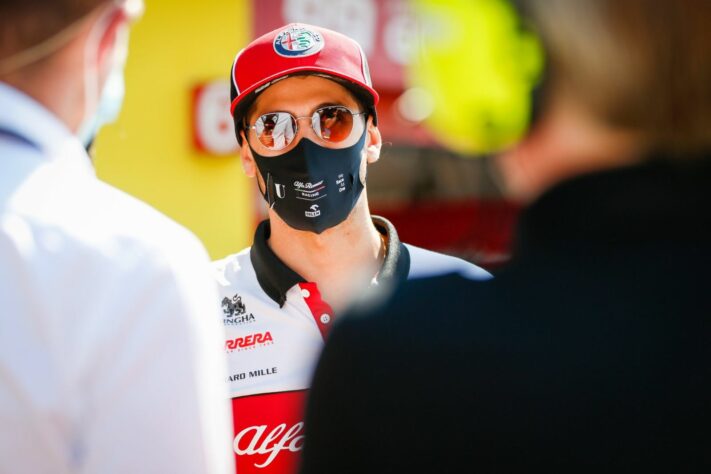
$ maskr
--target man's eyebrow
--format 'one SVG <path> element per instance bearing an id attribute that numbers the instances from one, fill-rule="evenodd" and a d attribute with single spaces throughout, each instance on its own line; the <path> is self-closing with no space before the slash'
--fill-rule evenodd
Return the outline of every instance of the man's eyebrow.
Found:
<path id="1" fill-rule="evenodd" d="M 272 113 L 285 112 L 290 114 L 296 117 L 298 115 L 294 111 L 288 110 L 284 108 L 275 108 L 270 110 L 258 111 L 258 108 L 255 107 L 254 111 L 245 115 L 245 120 L 253 114 L 254 120 L 263 115 Z M 324 107 L 335 106 L 345 107 L 350 110 L 352 109 L 352 106 L 348 106 L 345 101 L 331 100 L 322 102 L 312 108 L 310 114 L 312 114 L 316 111 Z"/>
<path id="2" fill-rule="evenodd" d="M 333 106 L 340 106 L 347 107 L 346 105 L 341 102 L 331 101 L 327 101 L 329 102 L 323 102 L 318 105 L 314 108 L 314 111 L 324 107 Z"/>

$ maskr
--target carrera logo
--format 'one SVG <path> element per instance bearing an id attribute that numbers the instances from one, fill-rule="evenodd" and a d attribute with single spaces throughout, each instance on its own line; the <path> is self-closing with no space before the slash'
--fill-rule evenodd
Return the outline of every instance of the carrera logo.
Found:
<path id="1" fill-rule="evenodd" d="M 273 343 L 273 339 L 271 334 L 268 330 L 268 332 L 251 334 L 244 337 L 240 337 L 231 339 L 225 341 L 225 350 L 228 352 L 239 351 L 251 349 L 255 347 L 269 345 Z"/>
<path id="2" fill-rule="evenodd" d="M 268 425 L 253 426 L 245 428 L 234 437 L 233 448 L 237 456 L 261 456 L 253 462 L 254 467 L 262 469 L 268 466 L 276 459 L 280 452 L 285 451 L 296 453 L 302 450 L 304 437 L 302 433 L 303 429 L 303 422 L 299 422 L 287 429 L 287 423 L 281 423 L 269 431 Z"/>

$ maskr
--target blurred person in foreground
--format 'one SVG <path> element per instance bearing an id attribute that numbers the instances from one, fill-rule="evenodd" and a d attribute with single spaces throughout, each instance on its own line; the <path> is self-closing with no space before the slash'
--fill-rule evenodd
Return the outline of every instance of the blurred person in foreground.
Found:
<path id="1" fill-rule="evenodd" d="M 705 0 L 654 1 L 640 0 L 529 0 L 520 2 L 522 18 L 541 38 L 547 65 L 539 112 L 524 139 L 498 156 L 499 168 L 510 195 L 526 204 L 517 227 L 513 259 L 491 280 L 476 283 L 453 275 L 407 282 L 383 307 L 346 314 L 333 329 L 315 374 L 306 417 L 303 473 L 458 472 L 708 472 L 711 467 L 711 297 L 711 53 L 711 3 Z M 464 88 L 472 80 L 467 69 L 454 79 Z M 464 26 L 477 18 L 464 17 Z M 471 55 L 478 51 L 470 41 Z"/>
<path id="2" fill-rule="evenodd" d="M 0 4 L 0 308 L 0 472 L 15 473 L 138 473 L 232 473 L 232 458 L 224 454 L 229 447 L 229 406 L 224 401 L 225 360 L 220 351 L 221 327 L 205 315 L 218 310 L 207 254 L 193 235 L 152 208 L 98 180 L 86 150 L 100 126 L 112 120 L 120 108 L 123 90 L 123 72 L 130 23 L 142 13 L 142 1 L 74 0 L 16 0 Z"/>
<path id="3" fill-rule="evenodd" d="M 256 38 L 237 55 L 232 68 L 232 111 L 245 174 L 254 179 L 268 206 L 268 219 L 258 225 L 252 246 L 216 263 L 217 277 L 220 284 L 229 368 L 227 383 L 233 402 L 235 435 L 233 447 L 239 473 L 294 473 L 303 443 L 303 406 L 315 363 L 333 322 L 351 299 L 375 287 L 389 286 L 408 278 L 456 271 L 475 279 L 488 278 L 487 272 L 464 260 L 401 243 L 394 226 L 384 218 L 370 215 L 367 198 L 366 168 L 379 159 L 381 144 L 376 115 L 377 92 L 372 88 L 365 55 L 356 41 L 335 31 L 304 24 L 289 24 Z"/>

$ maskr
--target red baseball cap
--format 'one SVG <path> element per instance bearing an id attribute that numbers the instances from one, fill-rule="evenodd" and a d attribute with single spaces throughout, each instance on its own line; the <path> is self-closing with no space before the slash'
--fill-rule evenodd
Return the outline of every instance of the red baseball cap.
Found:
<path id="1" fill-rule="evenodd" d="M 237 54 L 231 69 L 231 113 L 235 122 L 237 137 L 240 142 L 239 129 L 244 115 L 259 93 L 276 81 L 292 75 L 310 73 L 325 76 L 339 83 L 353 92 L 356 97 L 363 101 L 377 125 L 375 107 L 379 99 L 378 93 L 373 89 L 366 57 L 360 45 L 354 40 L 340 33 L 328 29 L 302 23 L 291 23 L 261 36 L 249 44 Z"/>

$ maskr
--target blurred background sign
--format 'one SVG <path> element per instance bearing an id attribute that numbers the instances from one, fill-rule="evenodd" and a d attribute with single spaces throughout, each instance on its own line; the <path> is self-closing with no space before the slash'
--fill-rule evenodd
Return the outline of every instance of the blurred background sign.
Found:
<path id="1" fill-rule="evenodd" d="M 360 43 L 368 59 L 373 81 L 381 88 L 389 90 L 400 90 L 404 85 L 403 66 L 411 55 L 417 39 L 413 17 L 408 2 L 400 0 L 254 0 L 254 34 L 258 36 L 281 26 L 286 23 L 300 22 L 318 25 L 340 32 L 353 38 Z"/>
<path id="2" fill-rule="evenodd" d="M 313 24 L 341 32 L 357 40 L 366 54 L 373 83 L 380 96 L 380 102 L 378 106 L 379 128 L 386 141 L 409 143 L 422 146 L 435 144 L 433 137 L 419 122 L 402 113 L 403 103 L 399 101 L 406 87 L 406 65 L 415 52 L 418 36 L 415 18 L 409 2 L 404 0 L 253 0 L 253 30 L 256 37 L 292 22 L 297 22 Z"/>
<path id="3" fill-rule="evenodd" d="M 378 107 L 379 126 L 384 143 L 380 161 L 369 168 L 368 193 L 372 212 L 391 219 L 405 242 L 463 257 L 492 270 L 508 259 L 511 231 L 518 208 L 502 198 L 487 156 L 467 157 L 440 142 L 424 123 L 428 104 L 422 94 L 407 85 L 407 62 L 418 43 L 417 25 L 407 0 L 204 0 L 200 2 L 176 2 L 172 0 L 147 0 L 145 17 L 133 28 L 126 72 L 127 95 L 119 121 L 101 131 L 94 150 L 98 176 L 145 201 L 187 226 L 202 240 L 213 258 L 222 258 L 251 244 L 255 224 L 264 216 L 265 206 L 253 180 L 246 179 L 242 171 L 229 111 L 229 69 L 236 53 L 254 38 L 290 22 L 305 22 L 335 29 L 357 39 L 368 56 L 373 82 L 381 97 Z"/>
<path id="4" fill-rule="evenodd" d="M 239 147 L 235 134 L 234 124 L 230 115 L 230 83 L 228 79 L 220 79 L 203 83 L 195 87 L 193 94 L 193 137 L 195 146 L 199 151 L 216 155 L 235 155 Z"/>
<path id="5" fill-rule="evenodd" d="M 103 128 L 97 139 L 93 151 L 98 177 L 150 204 L 192 230 L 204 242 L 212 258 L 221 258 L 251 243 L 254 216 L 252 182 L 245 177 L 236 152 L 228 152 L 230 140 L 224 122 L 225 115 L 217 110 L 224 99 L 223 84 L 227 84 L 230 66 L 235 53 L 251 39 L 251 1 L 219 0 L 183 1 L 167 0 L 146 0 L 145 15 L 132 28 L 126 72 L 126 98 L 118 122 Z"/>
<path id="6" fill-rule="evenodd" d="M 229 113 L 230 103 L 230 92 L 229 79 L 219 79 L 200 84 L 195 87 L 193 94 L 193 133 L 194 143 L 198 151 L 216 155 L 235 155 L 238 149 L 238 145 L 235 135 L 233 121 Z"/>

